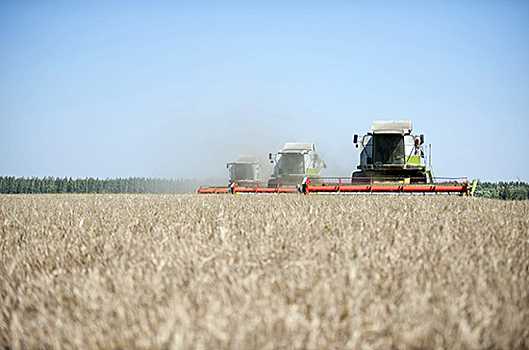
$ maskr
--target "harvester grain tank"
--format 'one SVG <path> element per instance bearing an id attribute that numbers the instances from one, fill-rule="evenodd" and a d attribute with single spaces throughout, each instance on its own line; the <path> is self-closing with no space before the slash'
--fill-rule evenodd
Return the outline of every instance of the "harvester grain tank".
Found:
<path id="1" fill-rule="evenodd" d="M 289 185 L 293 186 L 301 184 L 306 176 L 319 177 L 323 176 L 323 169 L 327 167 L 316 151 L 314 143 L 296 142 L 286 142 L 284 148 L 276 154 L 269 153 L 269 161 L 274 164 L 274 171 L 268 183 L 269 187 L 277 187 L 278 185 Z"/>
<path id="2" fill-rule="evenodd" d="M 229 183 L 230 185 L 236 182 L 240 182 L 257 183 L 261 181 L 261 159 L 257 156 L 246 156 L 238 156 L 236 161 L 231 163 L 227 163 L 227 168 L 229 172 Z"/>
<path id="3" fill-rule="evenodd" d="M 360 163 L 357 168 L 360 169 L 352 174 L 353 180 L 373 178 L 409 178 L 411 183 L 426 183 L 428 175 L 431 171 L 426 169 L 424 152 L 422 146 L 424 143 L 424 135 L 416 136 L 412 131 L 412 121 L 372 121 L 372 129 L 359 139 L 358 135 L 353 135 L 353 143 L 360 148 Z"/>

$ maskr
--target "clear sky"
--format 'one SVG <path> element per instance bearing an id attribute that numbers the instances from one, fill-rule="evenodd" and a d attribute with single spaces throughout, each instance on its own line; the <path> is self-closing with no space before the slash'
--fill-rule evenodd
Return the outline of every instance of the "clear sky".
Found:
<path id="1" fill-rule="evenodd" d="M 363 134 L 371 128 L 371 120 L 412 120 L 415 134 L 425 134 L 426 143 L 432 143 L 432 161 L 436 176 L 479 178 L 484 181 L 529 181 L 529 1 L 65 1 L 0 1 L 0 175 L 32 177 L 55 176 L 113 178 L 118 177 L 203 178 L 213 176 L 227 177 L 226 163 L 243 154 L 258 155 L 266 162 L 268 153 L 280 150 L 286 141 L 313 142 L 328 166 L 326 175 L 349 176 L 358 164 L 358 151 L 351 142 L 353 133 Z"/>

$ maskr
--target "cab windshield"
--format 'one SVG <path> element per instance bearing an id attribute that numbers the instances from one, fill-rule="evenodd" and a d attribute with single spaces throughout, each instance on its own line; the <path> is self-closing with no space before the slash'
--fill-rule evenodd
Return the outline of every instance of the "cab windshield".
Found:
<path id="1" fill-rule="evenodd" d="M 281 160 L 281 165 L 280 170 L 283 175 L 298 174 L 304 174 L 304 158 L 302 154 L 291 154 L 287 153 L 282 155 Z"/>
<path id="2" fill-rule="evenodd" d="M 252 164 L 235 164 L 234 163 L 232 173 L 233 171 L 234 180 L 238 181 L 241 180 L 252 180 L 253 178 Z"/>
<path id="3" fill-rule="evenodd" d="M 404 137 L 399 134 L 379 134 L 374 137 L 374 165 L 391 164 L 404 164 L 405 155 L 404 154 Z"/>

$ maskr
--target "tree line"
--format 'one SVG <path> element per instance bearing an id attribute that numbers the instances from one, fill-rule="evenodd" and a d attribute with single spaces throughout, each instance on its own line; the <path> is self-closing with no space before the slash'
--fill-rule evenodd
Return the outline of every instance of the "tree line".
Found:
<path id="1" fill-rule="evenodd" d="M 196 179 L 168 179 L 136 177 L 109 179 L 88 178 L 80 179 L 53 177 L 35 178 L 37 177 L 26 178 L 22 177 L 16 178 L 12 176 L 4 176 L 0 178 L 0 193 L 10 194 L 29 193 L 150 193 L 165 194 L 188 193 L 194 193 L 200 185 L 220 185 L 228 183 L 227 179 L 216 178 Z"/>
<path id="2" fill-rule="evenodd" d="M 483 182 L 479 181 L 475 190 L 474 195 L 479 197 L 492 198 L 507 200 L 525 200 L 529 199 L 529 184 L 524 182 L 500 182 L 496 183 L 488 182 Z"/>

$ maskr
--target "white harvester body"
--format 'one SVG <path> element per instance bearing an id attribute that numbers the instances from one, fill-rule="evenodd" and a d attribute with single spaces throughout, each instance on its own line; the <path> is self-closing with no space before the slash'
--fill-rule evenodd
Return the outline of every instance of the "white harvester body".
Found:
<path id="1" fill-rule="evenodd" d="M 278 184 L 300 184 L 306 176 L 323 176 L 323 168 L 327 167 L 316 151 L 314 143 L 298 142 L 286 142 L 284 148 L 276 154 L 269 153 L 270 162 L 274 164 L 274 170 L 269 181 L 269 185 L 274 186 Z"/>
<path id="2" fill-rule="evenodd" d="M 238 156 L 236 162 L 228 163 L 227 166 L 229 173 L 229 181 L 230 185 L 235 182 L 248 182 L 257 183 L 261 181 L 261 159 L 257 156 L 242 156 Z"/>
<path id="3" fill-rule="evenodd" d="M 357 135 L 354 135 L 353 141 L 360 150 L 360 163 L 357 168 L 361 171 L 354 172 L 352 177 L 396 177 L 415 178 L 421 182 L 426 181 L 426 168 L 424 154 L 422 147 L 424 140 L 424 135 L 417 136 L 412 133 L 412 121 L 372 121 L 372 130 L 368 132 L 359 140 Z"/>

